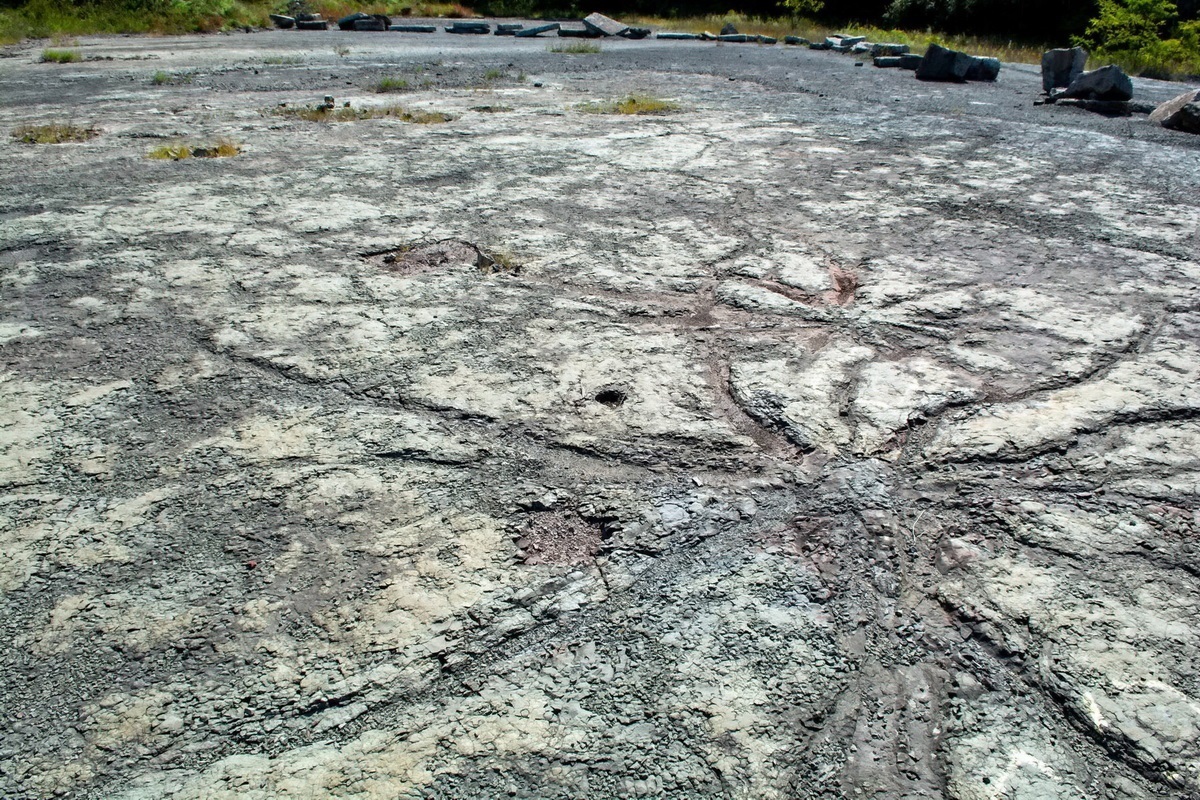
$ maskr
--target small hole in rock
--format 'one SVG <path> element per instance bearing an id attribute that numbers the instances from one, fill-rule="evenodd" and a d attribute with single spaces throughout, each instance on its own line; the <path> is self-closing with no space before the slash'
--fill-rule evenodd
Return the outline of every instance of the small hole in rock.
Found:
<path id="1" fill-rule="evenodd" d="M 608 388 L 600 391 L 594 396 L 595 401 L 609 407 L 616 408 L 622 406 L 625 402 L 628 396 L 624 392 L 618 389 Z"/>

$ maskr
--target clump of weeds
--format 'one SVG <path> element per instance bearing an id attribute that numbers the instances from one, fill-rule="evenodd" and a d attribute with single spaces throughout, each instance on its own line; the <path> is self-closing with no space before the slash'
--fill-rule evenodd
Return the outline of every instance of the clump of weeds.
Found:
<path id="1" fill-rule="evenodd" d="M 199 145 L 180 143 L 164 145 L 154 148 L 147 154 L 148 158 L 156 160 L 172 160 L 177 161 L 192 158 L 209 158 L 232 157 L 239 155 L 242 151 L 240 145 L 230 140 L 222 138 L 211 145 Z"/>
<path id="2" fill-rule="evenodd" d="M 23 125 L 15 129 L 12 133 L 13 138 L 20 142 L 28 144 L 59 144 L 73 142 L 81 142 L 93 138 L 100 133 L 97 129 L 78 126 L 71 123 L 53 123 L 42 125 Z"/>
<path id="3" fill-rule="evenodd" d="M 42 63 L 73 63 L 82 61 L 82 55 L 80 51 L 72 49 L 59 49 L 47 48 L 42 51 L 40 59 Z"/>
<path id="4" fill-rule="evenodd" d="M 680 105 L 674 101 L 666 100 L 647 95 L 639 95 L 635 94 L 618 100 L 596 102 L 580 104 L 577 108 L 586 113 L 633 115 L 662 115 L 676 112 L 681 110 Z"/>
<path id="5" fill-rule="evenodd" d="M 576 55 L 583 54 L 597 54 L 602 52 L 602 48 L 597 44 L 586 42 L 578 42 L 564 45 L 554 45 L 549 48 L 549 52 L 556 53 Z"/>
<path id="6" fill-rule="evenodd" d="M 407 90 L 411 87 L 409 81 L 403 78 L 395 77 L 385 77 L 376 83 L 372 89 L 377 93 L 381 93 L 398 92 Z"/>

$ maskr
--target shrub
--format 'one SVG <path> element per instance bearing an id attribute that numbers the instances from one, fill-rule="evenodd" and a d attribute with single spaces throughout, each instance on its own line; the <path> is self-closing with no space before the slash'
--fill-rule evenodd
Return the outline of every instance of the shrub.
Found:
<path id="1" fill-rule="evenodd" d="M 645 95 L 631 95 L 623 99 L 612 101 L 581 104 L 578 109 L 586 113 L 636 115 L 660 115 L 679 111 L 680 107 L 678 103 Z"/>
<path id="2" fill-rule="evenodd" d="M 41 56 L 41 61 L 45 63 L 72 63 L 82 61 L 82 54 L 77 50 L 51 49 L 47 48 L 42 51 Z"/>
<path id="3" fill-rule="evenodd" d="M 69 123 L 55 123 L 44 125 L 24 125 L 17 128 L 12 132 L 13 138 L 20 142 L 28 144 L 57 144 L 86 141 L 98 135 L 99 131 L 93 128 L 85 128 Z"/>

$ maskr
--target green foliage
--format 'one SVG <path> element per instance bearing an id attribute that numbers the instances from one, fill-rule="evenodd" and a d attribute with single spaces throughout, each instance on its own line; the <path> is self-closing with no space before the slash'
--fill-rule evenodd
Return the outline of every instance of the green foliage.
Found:
<path id="1" fill-rule="evenodd" d="M 547 49 L 549 52 L 554 53 L 578 55 L 581 54 L 599 54 L 602 50 L 599 44 L 584 42 L 577 42 L 575 43 L 554 45 Z"/>
<path id="2" fill-rule="evenodd" d="M 46 49 L 41 52 L 41 61 L 49 63 L 72 63 L 82 61 L 82 56 L 80 52 L 76 50 Z"/>
<path id="3" fill-rule="evenodd" d="M 1131 73 L 1155 78 L 1178 78 L 1200 76 L 1200 21 L 1178 23 L 1177 7 L 1169 0 L 1099 0 L 1099 13 L 1088 25 L 1083 35 L 1075 38 L 1074 42 L 1091 50 L 1096 60 L 1118 64 Z"/>
<path id="4" fill-rule="evenodd" d="M 780 0 L 779 6 L 794 15 L 801 16 L 808 16 L 817 14 L 822 10 L 825 4 L 823 0 Z"/>
<path id="5" fill-rule="evenodd" d="M 1092 50 L 1119 51 L 1136 51 L 1155 44 L 1162 39 L 1178 16 L 1176 5 L 1168 0 L 1099 0 L 1099 13 L 1088 25 L 1083 35 L 1076 39 L 1080 44 Z"/>
<path id="6" fill-rule="evenodd" d="M 44 125 L 25 125 L 19 127 L 12 132 L 13 139 L 26 144 L 57 144 L 86 141 L 98 135 L 99 131 L 93 128 L 86 128 L 70 123 L 53 123 Z"/>
<path id="7" fill-rule="evenodd" d="M 634 115 L 661 115 L 676 112 L 682 109 L 675 101 L 666 100 L 647 95 L 634 94 L 620 100 L 579 104 L 577 108 L 584 113 Z"/>

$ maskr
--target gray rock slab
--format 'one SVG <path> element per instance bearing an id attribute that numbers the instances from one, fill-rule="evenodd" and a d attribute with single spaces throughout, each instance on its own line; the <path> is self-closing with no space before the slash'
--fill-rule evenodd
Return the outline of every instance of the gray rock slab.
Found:
<path id="1" fill-rule="evenodd" d="M 372 31 L 376 32 L 389 30 L 390 24 L 390 20 L 384 16 L 380 15 L 364 19 L 358 19 L 353 22 L 353 30 L 358 31 Z"/>
<path id="2" fill-rule="evenodd" d="M 805 46 L 813 44 L 808 39 L 798 36 L 790 35 L 784 37 L 784 44 L 794 46 Z"/>
<path id="3" fill-rule="evenodd" d="M 300 20 L 298 19 L 296 23 L 296 28 L 299 30 L 328 30 L 328 20 Z"/>
<path id="4" fill-rule="evenodd" d="M 391 32 L 412 33 L 436 33 L 437 27 L 433 25 L 409 24 L 394 24 L 388 27 Z"/>
<path id="5" fill-rule="evenodd" d="M 1149 116 L 1149 120 L 1165 128 L 1200 134 L 1200 90 L 1190 90 L 1156 107 Z"/>
<path id="6" fill-rule="evenodd" d="M 922 55 L 909 53 L 900 56 L 900 68 L 910 70 L 917 70 L 920 66 L 923 60 Z"/>
<path id="7" fill-rule="evenodd" d="M 702 38 L 700 34 L 681 32 L 660 32 L 655 34 L 655 39 L 670 40 L 699 40 Z"/>
<path id="8" fill-rule="evenodd" d="M 899 56 L 910 52 L 910 48 L 908 44 L 890 43 L 873 43 L 870 49 L 872 56 Z"/>
<path id="9" fill-rule="evenodd" d="M 503 36 L 512 36 L 524 29 L 524 25 L 520 23 L 501 23 L 496 25 L 494 32 L 494 35 Z"/>
<path id="10" fill-rule="evenodd" d="M 1047 50 L 1042 54 L 1041 69 L 1043 90 L 1049 95 L 1054 89 L 1067 87 L 1084 71 L 1088 55 L 1087 51 L 1080 47 Z"/>
<path id="11" fill-rule="evenodd" d="M 581 28 L 577 29 L 560 27 L 558 31 L 558 36 L 565 38 L 602 38 L 604 34 L 590 28 Z"/>
<path id="12" fill-rule="evenodd" d="M 337 24 L 340 29 L 346 31 L 354 30 L 357 21 L 371 19 L 372 15 L 362 12 L 356 12 L 337 19 Z"/>
<path id="13" fill-rule="evenodd" d="M 294 27 L 296 23 L 296 19 L 290 16 L 275 14 L 270 14 L 269 17 L 276 26 L 282 29 L 289 29 Z"/>
<path id="14" fill-rule="evenodd" d="M 1001 67 L 1001 63 L 999 59 L 988 57 L 973 56 L 965 78 L 970 81 L 995 81 L 999 74 Z"/>
<path id="15" fill-rule="evenodd" d="M 638 40 L 646 38 L 653 32 L 650 28 L 638 27 L 630 27 L 618 35 L 625 39 Z"/>
<path id="16" fill-rule="evenodd" d="M 619 36 L 627 30 L 628 26 L 602 14 L 596 13 L 591 13 L 582 20 L 583 25 L 589 29 L 605 36 Z"/>
<path id="17" fill-rule="evenodd" d="M 528 27 L 516 32 L 515 36 L 519 38 L 534 38 L 539 36 L 544 33 L 548 33 L 559 30 L 561 23 L 554 22 Z"/>
<path id="18" fill-rule="evenodd" d="M 902 63 L 900 56 L 876 56 L 873 60 L 874 66 L 881 68 L 900 68 Z"/>
<path id="19" fill-rule="evenodd" d="M 445 27 L 445 32 L 453 34 L 465 34 L 472 35 L 489 34 L 491 31 L 490 23 L 482 22 L 456 22 L 451 25 Z"/>

